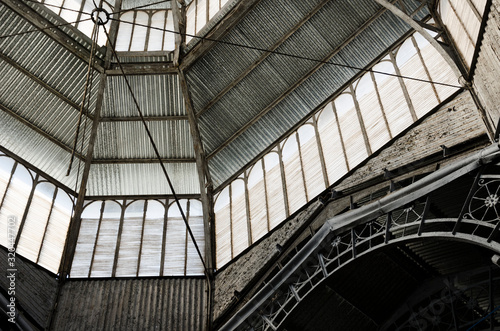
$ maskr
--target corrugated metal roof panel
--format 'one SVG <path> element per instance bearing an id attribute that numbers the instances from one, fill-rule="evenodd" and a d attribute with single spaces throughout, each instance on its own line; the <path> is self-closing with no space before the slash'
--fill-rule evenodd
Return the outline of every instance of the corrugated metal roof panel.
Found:
<path id="1" fill-rule="evenodd" d="M 94 196 L 103 196 L 114 195 L 118 196 L 131 195 L 168 195 L 172 193 L 169 188 L 159 163 L 150 163 L 146 164 L 94 164 L 92 165 L 87 188 L 87 195 Z M 165 166 L 177 194 L 199 194 L 200 191 L 196 166 L 196 163 L 166 163 Z"/>
<path id="2" fill-rule="evenodd" d="M 177 75 L 129 75 L 127 79 L 136 98 L 144 116 L 161 116 L 186 115 L 185 107 L 178 77 Z M 126 84 L 125 79 L 121 76 L 108 76 L 103 107 L 101 114 L 104 117 L 111 117 L 115 116 L 126 117 L 135 117 L 139 116 L 132 96 Z"/>
<path id="3" fill-rule="evenodd" d="M 0 144 L 15 154 L 67 186 L 74 189 L 76 183 L 80 184 L 80 179 L 76 178 L 78 162 L 83 170 L 83 163 L 79 159 L 75 158 L 71 174 L 66 176 L 67 167 L 70 160 L 70 153 L 60 147 L 46 138 L 27 127 L 4 112 L 0 110 Z"/>
<path id="4" fill-rule="evenodd" d="M 171 3 L 169 2 L 159 2 L 155 0 L 123 0 L 121 4 L 121 10 L 125 10 L 136 9 L 134 8 L 139 7 L 148 6 L 146 7 L 148 10 L 159 9 L 170 9 L 171 7 Z"/>
<path id="5" fill-rule="evenodd" d="M 87 71 L 87 63 L 86 63 L 68 51 L 61 45 L 42 32 L 31 33 L 0 39 L 0 48 L 2 53 L 67 97 L 75 103 L 79 104 L 82 98 Z M 5 34 L 14 34 L 22 31 L 35 30 L 35 27 L 9 9 L 5 5 L 0 5 L 0 30 Z M 93 82 L 94 87 L 92 95 L 92 103 L 90 109 L 94 109 L 99 77 L 95 73 Z"/>
<path id="6" fill-rule="evenodd" d="M 215 185 L 219 185 L 232 175 L 237 172 L 250 160 L 256 156 L 255 151 L 262 150 L 271 145 L 278 139 L 283 131 L 292 126 L 302 118 L 303 114 L 287 111 L 291 107 L 295 107 L 299 109 L 307 109 L 304 103 L 296 94 L 292 94 L 291 96 L 280 103 L 270 112 L 264 115 L 259 125 L 255 125 L 251 126 L 230 144 L 215 154 L 210 160 L 209 165 Z"/>
<path id="7" fill-rule="evenodd" d="M 195 331 L 205 330 L 206 306 L 206 280 L 198 278 L 169 278 L 165 279 L 135 279 L 103 280 L 71 281 L 66 283 L 62 290 L 54 321 L 54 330 L 177 330 Z M 75 297 L 80 299 L 75 301 Z"/>
<path id="8" fill-rule="evenodd" d="M 157 158 L 141 121 L 136 121 L 132 122 L 100 122 L 94 152 L 94 159 L 116 159 L 139 158 Z M 174 121 L 152 121 L 147 123 L 149 129 L 160 153 L 163 158 L 195 158 L 194 151 L 188 120 L 176 120 Z"/>
<path id="9" fill-rule="evenodd" d="M 320 34 L 326 39 L 330 41 L 333 45 L 337 45 L 347 38 L 351 35 L 353 26 L 361 26 L 369 17 L 365 17 L 366 11 L 360 13 L 354 6 L 354 1 L 343 0 L 341 1 L 329 1 L 322 10 L 319 11 L 309 22 L 315 26 Z M 336 24 L 332 24 L 332 12 L 336 12 L 335 19 Z M 369 1 L 369 4 L 364 4 L 369 7 L 373 8 L 374 1 Z"/>
<path id="10" fill-rule="evenodd" d="M 189 84 L 194 109 L 198 111 L 204 107 L 216 94 L 227 86 L 260 56 L 262 52 L 258 51 L 226 44 L 218 43 L 214 47 L 209 53 L 193 65 L 194 68 L 189 70 L 186 74 Z M 236 44 L 251 45 L 246 38 L 241 32 L 234 30 L 234 32 L 227 36 L 223 41 Z"/>
<path id="11" fill-rule="evenodd" d="M 8 108 L 19 116 L 37 126 L 42 130 L 67 146 L 72 146 L 80 112 L 23 74 L 13 67 L 0 60 L 0 84 L 2 88 L 0 95 L 0 104 Z M 87 125 L 86 136 L 87 137 L 84 147 L 85 152 L 92 123 L 86 116 L 83 116 L 81 131 L 82 138 L 85 124 Z M 77 149 L 80 150 L 80 144 Z"/>
<path id="12" fill-rule="evenodd" d="M 285 34 L 297 24 L 301 21 L 304 16 L 314 7 L 315 3 L 321 1 L 297 1 L 275 0 L 271 6 L 264 1 L 259 2 L 255 8 L 246 15 L 244 19 L 239 22 L 238 27 L 239 31 L 247 37 L 250 46 L 267 49 L 281 38 Z M 267 24 L 254 24 L 260 21 L 265 21 Z"/>
<path id="13" fill-rule="evenodd" d="M 201 115 L 199 124 L 208 154 L 223 146 L 210 160 L 212 175 L 217 184 L 221 184 L 270 145 L 269 139 L 277 139 L 310 113 L 356 75 L 359 71 L 355 69 L 327 64 L 321 66 L 282 100 L 262 116 L 261 112 L 286 90 L 276 83 L 268 84 L 270 78 L 278 74 L 288 82 L 288 86 L 292 85 L 319 63 L 292 61 L 285 56 L 273 55 L 264 61 L 207 111 Z M 382 14 L 361 31 L 357 31 L 360 25 L 381 8 L 372 1 L 358 0 L 345 1 L 347 8 L 362 8 L 352 16 L 350 32 L 355 34 L 354 39 L 331 58 L 330 62 L 363 68 L 367 66 L 403 35 L 410 30 L 409 26 L 387 11 Z M 330 31 L 321 30 L 329 16 L 339 12 L 338 3 L 329 3 L 289 38 L 278 50 L 284 53 L 295 54 L 309 58 L 322 59 L 347 36 L 345 31 L 327 27 Z M 412 0 L 406 0 L 406 8 L 417 8 L 420 2 Z M 236 93 L 246 86 L 252 87 L 255 93 Z M 243 131 L 239 129 L 257 117 L 263 116 Z M 223 125 L 217 120 L 219 115 L 229 120 Z M 254 72 L 258 73 L 252 80 Z M 314 28 L 313 24 L 317 24 L 318 28 Z M 348 19 L 350 13 L 345 13 Z M 271 91 L 268 97 L 266 91 Z M 425 16 L 424 12 L 418 16 Z M 240 135 L 234 137 L 235 132 Z"/>

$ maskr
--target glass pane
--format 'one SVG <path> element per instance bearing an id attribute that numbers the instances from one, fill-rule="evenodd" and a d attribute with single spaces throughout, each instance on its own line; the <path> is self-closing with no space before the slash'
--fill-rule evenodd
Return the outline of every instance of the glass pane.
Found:
<path id="1" fill-rule="evenodd" d="M 216 248 L 216 255 L 217 267 L 221 267 L 232 258 L 231 228 L 231 221 L 229 201 L 229 187 L 225 187 L 219 194 L 215 201 L 214 207 L 215 217 Z"/>
<path id="2" fill-rule="evenodd" d="M 98 235 L 93 264 L 92 263 L 91 277 L 111 277 L 113 266 L 116 248 L 117 237 L 119 229 L 121 210 L 121 205 L 112 201 L 106 201 Z"/>
<path id="3" fill-rule="evenodd" d="M 166 241 L 165 247 L 164 276 L 184 275 L 186 257 L 186 228 L 179 209 L 176 203 L 172 203 L 168 210 Z M 187 205 L 187 200 L 180 200 L 181 207 L 185 213 Z"/>
<path id="4" fill-rule="evenodd" d="M 243 179 L 237 179 L 231 183 L 231 191 L 232 195 L 231 206 L 232 238 L 233 252 L 233 257 L 236 256 L 249 246 L 247 221 L 245 191 L 245 185 Z"/>
<path id="5" fill-rule="evenodd" d="M 164 206 L 160 202 L 152 200 L 148 200 L 146 216 L 144 227 L 144 233 L 142 245 L 143 245 L 141 255 L 140 269 L 139 276 L 160 276 L 161 253 L 163 236 L 165 210 Z"/>
<path id="6" fill-rule="evenodd" d="M 66 240 L 72 212 L 73 200 L 67 193 L 60 189 L 58 189 L 57 195 L 52 210 L 46 231 L 39 258 L 39 264 L 52 271 L 56 272 L 59 267 L 62 254 Z"/>
<path id="7" fill-rule="evenodd" d="M 144 211 L 144 200 L 132 202 L 126 209 L 124 216 L 122 232 L 121 233 L 120 243 L 116 271 L 116 276 L 129 276 L 133 277 L 136 276 L 139 256 L 139 252 L 141 244 L 141 240 Z"/>
<path id="8" fill-rule="evenodd" d="M 159 11 L 152 15 L 151 26 L 148 43 L 148 51 L 159 51 L 163 49 L 163 39 L 165 34 L 162 30 L 164 29 L 165 22 L 167 11 Z"/>
<path id="9" fill-rule="evenodd" d="M 128 51 L 130 45 L 133 26 L 131 23 L 133 23 L 134 16 L 133 12 L 124 12 L 120 17 L 120 22 L 118 30 L 117 38 L 115 47 L 117 51 Z"/>
<path id="10" fill-rule="evenodd" d="M 130 47 L 130 51 L 145 51 L 146 44 L 146 39 L 148 28 L 144 27 L 148 25 L 149 15 L 142 11 L 136 11 L 135 23 L 132 38 L 131 46 Z"/>
<path id="11" fill-rule="evenodd" d="M 326 189 L 318 146 L 314 127 L 310 124 L 304 124 L 298 131 L 299 141 L 300 139 L 301 154 L 303 165 L 308 201 L 312 200 L 316 196 Z"/>
<path id="12" fill-rule="evenodd" d="M 194 236 L 202 256 L 205 260 L 204 251 L 205 247 L 204 242 L 204 228 L 202 212 L 203 208 L 201 202 L 197 200 L 190 200 L 189 217 L 189 225 Z M 204 273 L 203 264 L 190 236 L 189 236 L 187 247 L 187 256 L 186 275 L 200 275 Z"/>
<path id="13" fill-rule="evenodd" d="M 16 169 L 3 201 L 3 204 L 0 210 L 0 244 L 6 247 L 10 247 L 11 240 L 15 238 L 21 222 L 33 184 L 32 176 L 24 166 L 17 164 Z"/>
<path id="14" fill-rule="evenodd" d="M 318 128 L 325 161 L 329 183 L 330 186 L 333 183 L 347 172 L 346 160 L 343 151 L 342 142 L 340 136 L 332 105 L 331 103 L 328 103 L 322 111 L 318 119 Z"/>
<path id="15" fill-rule="evenodd" d="M 53 195 L 56 188 L 53 184 L 45 182 L 37 184 L 22 231 L 17 249 L 18 253 L 32 261 L 37 262 L 38 254 L 41 246 L 52 205 Z"/>
<path id="16" fill-rule="evenodd" d="M 358 82 L 355 92 L 361 113 L 363 117 L 365 127 L 372 150 L 372 152 L 375 152 L 391 139 L 384 117 L 385 116 L 381 108 L 377 92 L 373 83 L 372 76 L 369 74 L 365 74 Z"/>
<path id="17" fill-rule="evenodd" d="M 284 202 L 283 185 L 281 171 L 279 164 L 279 156 L 275 151 L 267 154 L 264 158 L 265 173 L 268 205 L 270 229 L 271 229 L 278 225 L 286 218 L 285 201 Z"/>
<path id="18" fill-rule="evenodd" d="M 383 108 L 387 118 L 392 135 L 394 137 L 413 123 L 413 121 L 404 95 L 399 82 L 398 78 L 377 73 L 374 74 L 381 100 Z M 382 61 L 373 68 L 375 71 L 391 73 L 395 73 L 395 69 L 391 61 Z"/>
<path id="19" fill-rule="evenodd" d="M 439 103 L 431 83 L 412 80 L 404 79 L 404 83 L 409 94 L 416 114 L 419 118 L 423 116 Z M 412 38 L 407 40 L 397 52 L 396 61 L 400 70 L 402 75 L 423 80 L 429 80 L 428 76 L 421 60 L 414 45 Z"/>
<path id="20" fill-rule="evenodd" d="M 249 212 L 253 243 L 269 231 L 269 227 L 267 213 L 267 206 L 266 197 L 262 160 L 255 164 L 249 174 L 248 178 L 249 204 L 250 208 Z"/>
<path id="21" fill-rule="evenodd" d="M 354 167 L 364 160 L 368 155 L 359 120 L 352 95 L 349 93 L 345 93 L 337 97 L 334 101 L 338 117 L 338 119 L 348 161 L 350 168 Z"/>
<path id="22" fill-rule="evenodd" d="M 296 135 L 294 134 L 287 139 L 283 147 L 282 154 L 283 152 L 283 160 L 286 182 L 286 189 L 288 197 L 289 210 L 289 214 L 293 213 L 301 207 L 307 202 L 305 192 L 305 188 L 302 171 L 298 146 Z"/>
<path id="23" fill-rule="evenodd" d="M 15 161 L 12 159 L 8 157 L 4 156 L 0 156 L 0 204 L 2 201 L 8 184 L 11 176 L 13 166 L 14 166 Z"/>
<path id="24" fill-rule="evenodd" d="M 98 201 L 90 203 L 86 206 L 82 214 L 82 218 L 79 235 L 76 248 L 71 271 L 71 277 L 88 277 L 93 253 L 95 248 L 95 244 L 99 223 L 101 207 L 103 202 Z"/>

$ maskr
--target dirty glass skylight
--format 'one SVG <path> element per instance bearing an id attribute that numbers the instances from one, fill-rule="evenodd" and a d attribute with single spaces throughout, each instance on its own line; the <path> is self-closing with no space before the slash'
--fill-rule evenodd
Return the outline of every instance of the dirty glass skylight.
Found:
<path id="1" fill-rule="evenodd" d="M 103 9 L 110 14 L 110 19 L 105 26 L 108 31 L 112 20 L 119 20 L 119 24 L 116 45 L 116 50 L 125 52 L 130 51 L 134 52 L 159 51 L 171 51 L 175 48 L 174 39 L 174 26 L 171 5 L 171 1 L 145 0 L 123 0 L 119 11 L 115 10 L 116 4 L 115 0 L 41 0 L 47 7 L 69 23 L 73 25 L 86 35 L 91 36 L 94 23 L 90 18 L 96 6 Z M 186 9 L 186 42 L 190 41 L 220 10 L 229 0 L 188 0 L 184 2 Z M 106 44 L 106 35 L 101 27 L 97 44 L 102 46 Z"/>

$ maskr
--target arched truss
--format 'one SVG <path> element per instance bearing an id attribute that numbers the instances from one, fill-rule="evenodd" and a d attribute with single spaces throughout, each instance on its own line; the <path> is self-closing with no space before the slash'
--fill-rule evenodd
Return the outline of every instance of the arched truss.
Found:
<path id="1" fill-rule="evenodd" d="M 453 235 L 452 230 L 458 219 L 429 219 L 424 222 L 425 226 L 422 227 L 423 213 L 419 214 L 415 207 L 408 207 L 388 214 L 383 220 L 374 220 L 355 228 L 341 235 L 333 236 L 323 243 L 321 251 L 315 258 L 311 257 L 303 268 L 281 286 L 273 300 L 263 307 L 250 323 L 254 330 L 276 330 L 286 318 L 304 299 L 326 279 L 353 261 L 357 258 L 388 246 L 424 238 L 457 240 L 482 246 L 500 253 L 500 242 L 494 241 L 489 241 L 485 235 L 494 231 L 496 225 L 473 220 L 464 220 L 462 230 Z M 247 330 L 248 326 L 243 325 L 239 330 Z M 417 234 L 419 230 L 423 230 L 421 234 Z M 423 207 L 422 203 L 418 207 Z"/>
<path id="2" fill-rule="evenodd" d="M 482 157 L 488 155 L 495 157 L 496 151 L 492 153 L 483 151 L 478 162 L 472 157 L 453 167 L 443 168 L 405 188 L 388 195 L 379 200 L 329 220 L 290 260 L 287 265 L 270 280 L 221 330 L 231 329 L 242 330 L 277 330 L 294 308 L 327 278 L 357 258 L 389 245 L 397 244 L 422 238 L 449 239 L 472 243 L 500 253 L 500 207 L 499 203 L 500 185 L 500 176 L 494 172 L 487 174 L 483 172 L 486 162 Z M 457 217 L 449 218 L 434 218 L 429 210 L 432 203 L 432 192 L 470 172 L 477 173 L 473 182 Z"/>

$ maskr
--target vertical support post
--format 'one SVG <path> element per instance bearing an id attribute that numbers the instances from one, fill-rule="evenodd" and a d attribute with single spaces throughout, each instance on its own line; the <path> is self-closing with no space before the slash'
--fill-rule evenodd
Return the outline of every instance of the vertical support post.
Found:
<path id="1" fill-rule="evenodd" d="M 326 267 L 323 256 L 322 254 L 318 254 L 318 258 L 324 278 L 326 278 L 328 277 L 328 273 Z"/>
<path id="2" fill-rule="evenodd" d="M 174 22 L 175 37 L 174 64 L 178 69 L 178 75 L 183 95 L 190 128 L 191 136 L 193 140 L 198 176 L 199 177 L 200 189 L 203 211 L 205 246 L 205 256 L 206 274 L 208 286 L 208 297 L 206 327 L 208 331 L 211 329 L 212 321 L 213 297 L 213 274 L 215 266 L 215 237 L 213 191 L 213 185 L 208 166 L 203 146 L 194 108 L 190 97 L 189 88 L 184 72 L 179 66 L 182 60 L 182 54 L 185 44 L 186 18 L 186 8 L 184 0 L 173 0 L 172 7 Z M 177 5 L 180 4 L 181 8 Z"/>
<path id="3" fill-rule="evenodd" d="M 446 282 L 448 287 L 448 294 L 452 310 L 452 316 L 454 324 L 455 330 L 459 330 L 458 325 L 459 325 L 458 322 L 455 309 L 456 309 L 455 306 L 454 300 L 455 301 L 452 296 L 453 285 L 452 284 L 449 280 L 449 278 Z"/>
<path id="4" fill-rule="evenodd" d="M 169 204 L 169 200 L 167 199 L 165 200 L 164 211 L 164 219 L 163 217 L 164 223 L 163 222 L 162 241 L 161 256 L 160 267 L 160 276 L 164 276 L 165 259 L 166 243 L 166 236 L 168 229 L 167 230 L 168 224 L 168 218 Z"/>
<path id="5" fill-rule="evenodd" d="M 424 224 L 426 219 L 426 216 L 430 207 L 430 198 L 431 197 L 427 196 L 424 207 L 424 212 L 423 210 L 421 221 L 419 226 L 417 235 L 420 236 L 421 236 L 423 229 Z"/>
<path id="6" fill-rule="evenodd" d="M 92 252 L 88 273 L 88 278 L 90 278 L 92 273 L 93 265 L 95 259 L 95 255 L 97 246 L 97 243 L 99 239 L 102 222 L 105 206 L 105 201 L 102 201 L 101 204 L 99 216 L 98 225 L 94 242 Z"/>
<path id="7" fill-rule="evenodd" d="M 139 249 L 137 265 L 136 270 L 136 277 L 139 277 L 140 272 L 141 258 L 142 253 L 143 249 L 144 234 L 146 217 L 147 216 L 148 200 L 145 200 L 144 205 L 142 221 L 141 232 L 140 245 Z"/>
<path id="8" fill-rule="evenodd" d="M 351 97 L 352 97 L 356 112 L 358 120 L 362 133 L 363 138 L 365 143 L 365 147 L 367 152 L 367 156 L 372 154 L 372 150 L 370 144 L 367 132 L 363 117 L 361 111 L 359 103 L 356 97 L 356 93 L 354 89 L 352 84 L 350 84 L 349 89 L 350 89 Z"/>
<path id="9" fill-rule="evenodd" d="M 278 151 L 279 161 L 280 171 L 282 182 L 283 196 L 284 200 L 285 214 L 287 218 L 290 216 L 290 211 L 288 199 L 288 193 L 286 180 L 286 176 L 284 167 L 282 149 L 281 145 L 277 145 L 279 146 Z"/>
<path id="10" fill-rule="evenodd" d="M 249 200 L 248 179 L 248 175 L 246 170 L 244 173 L 244 177 L 243 181 L 244 181 L 245 208 L 246 212 L 247 228 L 247 238 L 248 246 L 249 246 L 253 243 L 253 239 L 251 221 L 250 204 Z"/>
<path id="11" fill-rule="evenodd" d="M 385 235 L 385 239 L 384 241 L 386 245 L 389 241 L 391 236 L 390 229 L 392 221 L 392 213 L 390 212 L 388 213 L 387 214 L 386 224 Z"/>
<path id="12" fill-rule="evenodd" d="M 356 236 L 354 228 L 351 229 L 351 233 L 352 251 L 352 256 L 354 260 L 357 256 L 356 245 Z"/>
<path id="13" fill-rule="evenodd" d="M 406 85 L 402 77 L 402 74 L 397 64 L 397 61 L 395 56 L 393 52 L 391 50 L 390 54 L 390 58 L 394 68 L 396 75 L 398 75 L 398 81 L 400 85 L 402 91 L 409 109 L 413 122 L 416 122 L 418 119 L 409 93 Z"/>
<path id="14" fill-rule="evenodd" d="M 74 213 L 69 225 L 65 246 L 61 260 L 60 270 L 62 282 L 66 279 L 70 272 L 81 224 L 81 215 L 83 211 L 86 189 L 92 161 L 97 132 L 100 120 L 100 114 L 104 97 L 104 91 L 106 84 L 107 76 L 104 71 L 100 75 L 99 88 L 94 113 L 91 132 L 87 149 L 87 154 L 85 158 L 85 162 L 80 184 L 80 187 L 76 201 Z M 117 20 L 112 20 L 110 28 L 110 38 L 115 44 L 119 24 Z M 112 54 L 111 45 L 108 45 L 105 60 L 104 69 L 109 69 L 111 64 Z M 122 0 L 116 0 L 114 10 L 116 12 L 120 12 Z"/>
<path id="15" fill-rule="evenodd" d="M 325 184 L 325 188 L 327 188 L 330 186 L 328 176 L 326 164 L 323 149 L 319 131 L 318 126 L 318 119 L 317 115 L 312 117 L 313 121 L 313 125 L 315 132 L 315 137 L 319 155 L 321 167 L 322 169 L 323 179 Z"/>
<path id="16" fill-rule="evenodd" d="M 302 179 L 304 186 L 304 191 L 306 199 L 306 201 L 309 201 L 309 196 L 308 192 L 306 179 L 305 175 L 304 162 L 303 158 L 302 153 L 300 138 L 300 137 L 297 130 L 295 133 L 295 134 L 297 145 L 299 156 L 300 167 Z"/>
<path id="17" fill-rule="evenodd" d="M 199 178 L 201 198 L 203 207 L 205 234 L 205 256 L 207 267 L 210 273 L 213 273 L 214 263 L 214 259 L 212 247 L 210 243 L 213 241 L 213 199 L 212 190 L 213 184 L 210 176 L 197 121 L 190 97 L 188 84 L 184 72 L 179 69 L 178 73 L 184 98 L 191 134 L 193 140 L 197 169 Z"/>
<path id="18" fill-rule="evenodd" d="M 33 185 L 27 202 L 26 205 L 21 222 L 18 229 L 15 241 L 14 247 L 17 249 L 23 228 L 26 221 L 27 216 L 32 202 L 35 190 L 39 180 L 39 176 L 38 173 L 37 173 L 33 181 Z"/>
<path id="19" fill-rule="evenodd" d="M 186 17 L 185 15 L 186 11 L 185 0 L 172 0 L 171 3 L 172 13 L 174 26 L 175 40 L 175 45 L 173 61 L 173 65 L 178 68 L 181 58 L 181 54 L 184 49 L 185 45 Z M 182 6 L 179 8 L 179 4 Z"/>
<path id="20" fill-rule="evenodd" d="M 334 101 L 331 102 L 331 103 L 337 127 L 344 157 L 346 168 L 348 172 L 350 169 L 349 161 L 347 155 L 345 144 L 341 129 L 337 112 L 336 107 Z"/>
<path id="21" fill-rule="evenodd" d="M 127 205 L 127 200 L 125 199 L 121 207 L 121 211 L 120 215 L 119 226 L 117 236 L 117 241 L 116 241 L 114 257 L 113 262 L 111 278 L 116 276 L 116 272 L 119 254 L 120 247 L 121 243 L 121 238 L 123 230 L 124 225 L 124 221 L 125 211 L 128 206 Z"/>
<path id="22" fill-rule="evenodd" d="M 56 187 L 53 194 L 51 206 L 49 213 L 47 217 L 47 221 L 44 227 L 43 234 L 38 251 L 37 258 L 35 263 L 38 264 L 39 262 L 40 257 L 47 231 L 54 208 L 54 206 L 59 189 Z M 63 194 L 65 194 L 64 191 Z"/>

